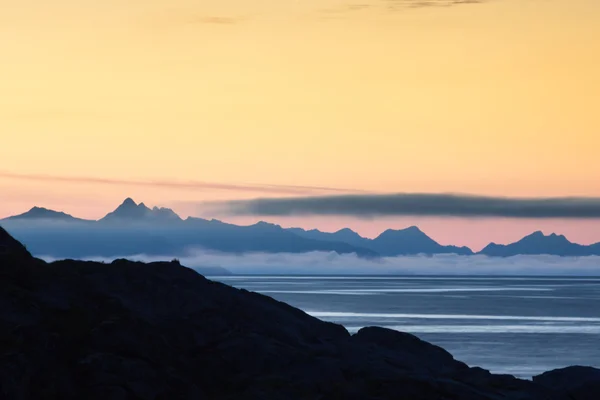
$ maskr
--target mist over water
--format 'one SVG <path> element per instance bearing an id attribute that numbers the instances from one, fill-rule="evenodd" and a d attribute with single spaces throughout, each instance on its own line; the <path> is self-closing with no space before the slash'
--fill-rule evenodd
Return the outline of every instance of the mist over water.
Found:
<path id="1" fill-rule="evenodd" d="M 475 275 L 533 276 L 540 275 L 583 276 L 600 276 L 600 257 L 518 256 L 506 258 L 490 257 L 481 255 L 473 256 L 444 255 L 426 256 L 406 256 L 369 259 L 358 257 L 352 254 L 343 254 L 320 252 L 293 254 L 282 253 L 272 254 L 258 253 L 232 254 L 194 249 L 183 256 L 178 255 L 151 256 L 142 254 L 108 258 L 104 257 L 88 257 L 87 259 L 99 261 L 111 261 L 115 258 L 125 258 L 147 262 L 170 260 L 177 257 L 186 267 L 222 267 L 235 274 L 302 275 Z M 40 257 L 51 262 L 53 257 Z"/>

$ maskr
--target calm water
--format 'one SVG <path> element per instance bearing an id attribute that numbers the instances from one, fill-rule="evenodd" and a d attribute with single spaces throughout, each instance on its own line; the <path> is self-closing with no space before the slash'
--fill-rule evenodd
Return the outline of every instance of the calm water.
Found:
<path id="1" fill-rule="evenodd" d="M 229 276 L 216 279 L 230 285 L 262 293 L 288 303 L 324 320 L 340 323 L 352 333 L 365 326 L 380 326 L 412 333 L 423 339 L 444 347 L 456 357 L 472 366 L 480 366 L 496 373 L 507 373 L 527 378 L 547 370 L 573 365 L 587 365 L 600 367 L 600 278 L 446 277 L 338 277 Z"/>

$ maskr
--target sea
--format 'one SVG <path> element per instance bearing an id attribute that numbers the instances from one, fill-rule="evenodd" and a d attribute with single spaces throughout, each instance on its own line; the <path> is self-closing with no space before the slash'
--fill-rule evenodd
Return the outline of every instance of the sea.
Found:
<path id="1" fill-rule="evenodd" d="M 442 347 L 467 364 L 484 368 L 494 373 L 509 374 L 526 379 L 548 370 L 574 365 L 582 365 L 600 367 L 600 278 L 554 277 L 394 276 L 244 276 L 234 275 L 211 278 L 233 286 L 264 294 L 294 306 L 320 319 L 341 324 L 352 334 L 364 326 L 379 326 L 413 334 L 424 340 Z"/>

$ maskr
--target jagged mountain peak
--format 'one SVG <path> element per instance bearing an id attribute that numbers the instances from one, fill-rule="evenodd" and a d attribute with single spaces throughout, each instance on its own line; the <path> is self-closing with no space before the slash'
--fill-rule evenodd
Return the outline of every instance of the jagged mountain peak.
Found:
<path id="1" fill-rule="evenodd" d="M 281 229 L 281 226 L 279 225 L 263 221 L 260 221 L 253 225 L 251 225 L 255 227 L 268 228 L 272 228 Z"/>
<path id="2" fill-rule="evenodd" d="M 122 203 L 121 206 L 131 207 L 132 206 L 137 206 L 137 204 L 131 197 L 127 197 Z"/>
<path id="3" fill-rule="evenodd" d="M 132 198 L 128 197 L 112 212 L 106 215 L 101 221 L 146 221 L 169 220 L 181 220 L 181 218 L 172 210 L 168 208 L 160 208 L 155 206 L 151 209 L 146 206 L 143 202 L 137 204 Z"/>
<path id="4" fill-rule="evenodd" d="M 383 232 L 379 237 L 380 238 L 400 236 L 424 237 L 429 237 L 421 230 L 417 226 L 412 226 L 407 228 L 401 229 L 388 229 Z"/>
<path id="5" fill-rule="evenodd" d="M 569 242 L 567 238 L 563 235 L 558 235 L 560 234 L 553 233 L 546 235 L 541 231 L 536 231 L 529 235 L 524 237 L 521 241 L 530 241 L 534 240 L 536 241 L 559 242 Z"/>

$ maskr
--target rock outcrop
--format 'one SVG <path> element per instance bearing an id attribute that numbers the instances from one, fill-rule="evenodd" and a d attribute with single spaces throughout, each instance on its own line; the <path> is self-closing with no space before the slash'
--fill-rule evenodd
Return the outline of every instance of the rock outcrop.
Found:
<path id="1" fill-rule="evenodd" d="M 316 319 L 295 308 L 265 296 L 210 281 L 176 262 L 143 264 L 120 260 L 107 264 L 66 260 L 49 264 L 31 257 L 25 248 L 0 229 L 0 357 L 0 399 L 137 399 L 146 400 L 179 399 L 453 399 L 467 400 L 588 399 L 592 389 L 598 396 L 597 370 L 590 369 L 576 386 L 568 376 L 577 372 L 554 372 L 549 378 L 542 376 L 531 382 L 508 376 L 498 376 L 455 360 L 448 352 L 408 334 L 372 327 L 363 329 L 352 336 L 341 326 Z M 568 378 L 557 388 L 562 375 Z"/>
<path id="2" fill-rule="evenodd" d="M 19 260 L 30 261 L 32 258 L 32 256 L 22 244 L 16 240 L 7 232 L 0 226 L 0 263 L 3 263 L 7 265 L 11 262 L 18 262 Z"/>
<path id="3" fill-rule="evenodd" d="M 562 397 L 570 399 L 583 400 L 595 400 L 600 399 L 600 370 L 590 367 L 573 366 L 566 368 L 547 372 L 533 378 L 534 382 L 543 386 L 550 388 L 555 391 Z"/>

